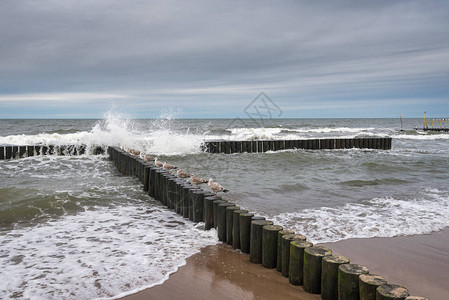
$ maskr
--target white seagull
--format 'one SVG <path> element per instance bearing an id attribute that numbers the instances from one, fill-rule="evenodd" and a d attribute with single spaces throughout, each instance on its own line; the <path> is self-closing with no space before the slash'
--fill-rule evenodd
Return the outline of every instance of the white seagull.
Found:
<path id="1" fill-rule="evenodd" d="M 190 181 L 197 189 L 197 185 L 200 184 L 207 183 L 207 180 L 197 177 L 194 176 L 194 174 L 191 174 L 190 177 Z"/>
<path id="2" fill-rule="evenodd" d="M 156 157 L 155 156 L 154 163 L 156 167 L 162 167 L 163 165 L 163 163 L 157 160 L 159 159 Z"/>
<path id="3" fill-rule="evenodd" d="M 226 189 L 218 183 L 214 182 L 212 178 L 209 178 L 208 185 L 212 192 L 213 191 L 215 194 L 216 196 L 217 192 L 223 192 L 225 193 L 229 191 Z"/>

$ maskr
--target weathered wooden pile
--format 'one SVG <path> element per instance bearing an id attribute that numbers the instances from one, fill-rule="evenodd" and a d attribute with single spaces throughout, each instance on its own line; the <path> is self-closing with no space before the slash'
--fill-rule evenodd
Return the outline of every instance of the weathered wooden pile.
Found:
<path id="1" fill-rule="evenodd" d="M 86 153 L 87 149 L 87 145 L 19 145 L 21 146 L 13 145 L 8 145 L 4 146 L 0 146 L 0 160 L 5 160 L 22 158 L 34 156 L 45 155 L 82 155 Z M 93 148 L 93 154 L 100 154 L 104 153 L 104 149 L 99 146 Z"/>
<path id="2" fill-rule="evenodd" d="M 265 267 L 275 269 L 285 277 L 289 277 L 289 282 L 294 285 L 302 285 L 305 291 L 314 294 L 321 294 L 321 299 L 375 299 L 379 300 L 388 299 L 426 299 L 421 297 L 409 297 L 409 292 L 404 287 L 393 284 L 388 284 L 384 278 L 378 275 L 369 274 L 369 270 L 363 266 L 355 264 L 350 264 L 350 260 L 345 257 L 333 255 L 332 250 L 320 246 L 316 246 L 306 240 L 305 236 L 293 232 L 240 208 L 239 206 L 209 192 L 195 187 L 182 179 L 178 178 L 162 168 L 157 167 L 135 155 L 115 147 L 109 147 L 107 152 L 121 174 L 138 177 L 143 184 L 144 189 L 152 197 L 184 217 L 194 222 L 204 222 L 206 230 L 216 228 L 219 240 L 249 255 L 249 259 L 252 263 L 261 264 Z"/>
<path id="3" fill-rule="evenodd" d="M 209 141 L 204 143 L 203 146 L 204 151 L 210 153 L 224 153 L 228 154 L 237 153 L 253 153 L 284 150 L 291 149 L 307 149 L 314 150 L 337 149 L 349 149 L 353 148 L 364 149 L 369 149 L 390 150 L 392 146 L 392 137 L 367 137 L 365 138 L 347 138 L 319 139 L 291 140 L 263 140 L 241 141 Z"/>

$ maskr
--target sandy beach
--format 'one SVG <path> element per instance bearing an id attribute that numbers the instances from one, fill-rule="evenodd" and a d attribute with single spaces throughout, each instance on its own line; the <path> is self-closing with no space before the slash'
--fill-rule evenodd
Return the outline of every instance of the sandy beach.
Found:
<path id="1" fill-rule="evenodd" d="M 445 228 L 444 230 L 427 235 L 407 236 L 403 236 L 388 238 L 351 239 L 337 242 L 324 244 L 338 254 L 343 255 L 351 259 L 351 263 L 361 264 L 369 268 L 370 273 L 384 276 L 388 282 L 405 286 L 409 290 L 412 295 L 423 296 L 433 300 L 447 300 L 449 297 L 449 285 L 447 284 L 449 279 L 449 229 Z"/>
<path id="2" fill-rule="evenodd" d="M 250 263 L 248 255 L 235 251 L 229 246 L 220 244 L 203 248 L 201 252 L 189 258 L 186 265 L 181 268 L 162 284 L 123 298 L 127 300 L 150 299 L 299 299 L 321 299 L 319 295 L 312 295 L 304 292 L 302 288 L 289 284 L 288 279 L 283 277 L 273 269 L 267 269 L 261 266 Z M 387 238 L 351 239 L 333 243 L 321 244 L 332 249 L 334 253 L 349 257 L 352 263 L 362 264 L 370 269 L 370 273 L 382 275 L 391 283 L 399 284 L 407 287 L 413 295 L 425 296 L 433 300 L 445 300 L 449 294 L 449 289 L 447 282 L 449 275 L 449 228 L 445 230 L 428 235 Z"/>
<path id="3" fill-rule="evenodd" d="M 179 269 L 176 273 L 172 274 L 168 280 L 162 284 L 135 294 L 122 298 L 128 300 L 151 299 L 245 299 L 291 299 L 314 300 L 321 299 L 319 295 L 312 295 L 303 291 L 302 287 L 290 285 L 286 278 L 274 269 L 268 269 L 259 264 L 253 264 L 249 262 L 249 255 L 238 252 L 223 244 L 205 247 L 201 252 L 187 259 L 187 264 Z"/>

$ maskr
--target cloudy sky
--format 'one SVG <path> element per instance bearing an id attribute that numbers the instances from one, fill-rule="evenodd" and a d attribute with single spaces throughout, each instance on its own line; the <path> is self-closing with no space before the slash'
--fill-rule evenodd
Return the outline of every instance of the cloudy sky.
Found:
<path id="1" fill-rule="evenodd" d="M 449 117 L 449 1 L 210 1 L 81 1 L 77 0 L 31 1 L 1 0 L 0 5 L 0 118 L 100 118 L 109 110 L 124 112 L 136 118 L 156 117 L 165 109 L 177 111 L 180 118 L 199 117 L 229 117 L 244 116 L 243 110 L 263 90 L 283 112 L 282 117 L 399 117 L 421 117 L 425 110 L 432 116 Z"/>

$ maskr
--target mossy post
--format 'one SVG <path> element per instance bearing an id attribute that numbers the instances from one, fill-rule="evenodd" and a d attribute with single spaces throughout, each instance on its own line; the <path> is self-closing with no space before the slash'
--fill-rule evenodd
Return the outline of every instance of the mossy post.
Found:
<path id="1" fill-rule="evenodd" d="M 267 218 L 260 216 L 254 216 L 250 219 L 253 221 L 258 220 L 264 220 Z"/>
<path id="2" fill-rule="evenodd" d="M 348 264 L 351 262 L 348 258 L 341 256 L 332 255 L 323 257 L 322 262 L 321 290 L 321 298 L 324 300 L 338 300 L 338 269 L 341 264 Z"/>
<path id="3" fill-rule="evenodd" d="M 214 224 L 214 228 L 218 229 L 218 205 L 222 203 L 226 203 L 228 201 L 224 200 L 216 200 L 214 201 L 213 202 L 213 212 Z"/>
<path id="4" fill-rule="evenodd" d="M 282 271 L 282 276 L 287 277 L 289 276 L 290 252 L 290 243 L 295 240 L 301 241 L 305 241 L 306 237 L 302 235 L 298 234 L 287 234 L 282 236 L 282 268 L 281 273 Z"/>
<path id="5" fill-rule="evenodd" d="M 254 215 L 255 214 L 249 213 L 244 213 L 239 215 L 240 236 L 240 248 L 243 253 L 250 253 L 250 245 L 251 225 L 251 220 Z"/>
<path id="6" fill-rule="evenodd" d="M 233 223 L 232 230 L 232 245 L 234 249 L 240 249 L 240 214 L 244 214 L 249 212 L 247 210 L 243 210 L 239 209 L 241 210 L 235 210 L 233 211 L 232 222 Z"/>
<path id="7" fill-rule="evenodd" d="M 343 264 L 339 266 L 338 277 L 338 300 L 358 300 L 360 296 L 359 289 L 359 276 L 363 274 L 368 274 L 369 270 L 365 267 L 361 265 L 355 264 Z"/>
<path id="8" fill-rule="evenodd" d="M 288 234 L 294 234 L 294 231 L 292 230 L 282 230 L 278 232 L 277 247 L 277 263 L 276 270 L 279 272 L 283 271 L 282 270 L 282 236 Z"/>
<path id="9" fill-rule="evenodd" d="M 303 287 L 304 291 L 314 294 L 321 294 L 321 281 L 322 261 L 323 257 L 332 255 L 332 250 L 321 246 L 314 246 L 305 249 L 304 254 L 304 272 Z"/>
<path id="10" fill-rule="evenodd" d="M 227 237 L 226 230 L 226 208 L 228 207 L 235 206 L 235 204 L 233 203 L 226 202 L 224 203 L 218 204 L 218 226 L 217 228 L 219 241 L 226 242 L 226 235 Z"/>
<path id="11" fill-rule="evenodd" d="M 376 300 L 376 288 L 382 285 L 387 284 L 387 282 L 385 278 L 381 276 L 372 274 L 361 274 L 359 277 L 359 284 L 360 300 Z"/>
<path id="12" fill-rule="evenodd" d="M 262 263 L 262 234 L 263 226 L 268 225 L 273 225 L 273 222 L 265 220 L 253 220 L 255 221 L 251 221 L 251 225 L 250 246 L 250 262 L 260 264 Z"/>
<path id="13" fill-rule="evenodd" d="M 232 245 L 233 235 L 233 212 L 240 209 L 240 207 L 236 206 L 231 206 L 226 208 L 226 242 L 228 245 Z"/>
<path id="14" fill-rule="evenodd" d="M 408 296 L 408 297 L 404 299 L 406 300 L 429 300 L 428 298 L 417 296 Z"/>
<path id="15" fill-rule="evenodd" d="M 376 293 L 376 300 L 404 300 L 410 295 L 409 292 L 406 288 L 399 285 L 393 284 L 385 284 L 378 287 L 377 286 Z"/>
<path id="16" fill-rule="evenodd" d="M 277 242 L 278 232 L 284 228 L 278 225 L 265 225 L 262 229 L 262 265 L 267 268 L 275 268 L 277 264 Z"/>
<path id="17" fill-rule="evenodd" d="M 304 257 L 304 253 L 305 249 L 313 246 L 312 242 L 297 240 L 295 240 L 290 243 L 289 274 L 288 276 L 290 284 L 295 285 L 302 285 L 303 283 Z"/>

